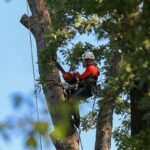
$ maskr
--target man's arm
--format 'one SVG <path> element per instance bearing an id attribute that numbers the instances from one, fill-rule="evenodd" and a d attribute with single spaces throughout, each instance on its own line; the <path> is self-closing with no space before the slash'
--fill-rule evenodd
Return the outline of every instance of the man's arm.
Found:
<path id="1" fill-rule="evenodd" d="M 92 71 L 88 68 L 90 67 L 88 67 L 83 74 L 80 74 L 79 71 L 76 75 L 76 76 L 79 80 L 83 80 L 89 76 L 90 76 L 91 72 Z"/>

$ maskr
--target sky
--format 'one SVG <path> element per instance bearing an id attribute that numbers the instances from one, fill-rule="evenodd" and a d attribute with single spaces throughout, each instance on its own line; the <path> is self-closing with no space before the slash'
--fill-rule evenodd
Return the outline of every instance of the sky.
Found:
<path id="1" fill-rule="evenodd" d="M 6 3 L 6 0 L 0 0 L 0 70 L 1 68 L 0 75 L 0 91 L 1 89 L 0 96 L 0 121 L 4 121 L 8 117 L 12 115 L 17 115 L 12 108 L 11 101 L 11 95 L 14 93 L 21 93 L 24 95 L 30 95 L 33 91 L 34 86 L 33 81 L 32 65 L 31 58 L 29 40 L 29 33 L 27 29 L 20 23 L 20 19 L 23 14 L 27 12 L 26 4 L 26 0 L 12 0 Z M 24 150 L 23 140 L 20 134 L 15 134 L 11 142 L 5 142 L 0 136 L 0 150 Z M 84 150 L 94 150 L 95 138 L 95 131 L 89 131 L 88 133 L 82 132 L 81 137 Z M 36 77 L 38 77 L 37 61 L 36 50 L 36 46 L 34 38 L 32 36 L 33 46 L 34 58 L 34 62 L 36 69 Z M 80 107 L 87 113 L 91 109 L 90 105 L 84 105 L 84 104 Z M 50 142 L 50 146 L 45 148 L 44 150 L 55 150 L 55 149 Z M 76 42 L 80 40 L 85 40 L 89 38 L 87 37 L 83 38 L 79 37 L 74 41 Z M 117 117 L 115 115 L 114 127 L 118 124 Z M 112 142 L 112 150 L 116 150 L 114 142 Z M 47 105 L 43 100 L 44 105 Z M 50 121 L 50 116 L 47 120 Z"/>

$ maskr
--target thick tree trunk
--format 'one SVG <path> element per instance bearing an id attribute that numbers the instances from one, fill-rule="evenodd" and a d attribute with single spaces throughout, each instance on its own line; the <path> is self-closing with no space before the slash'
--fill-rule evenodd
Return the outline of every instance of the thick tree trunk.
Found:
<path id="1" fill-rule="evenodd" d="M 95 150 L 110 150 L 111 146 L 111 140 L 112 126 L 113 114 L 113 110 L 112 101 L 108 100 L 107 101 L 100 109 L 100 111 L 98 117 L 96 132 L 96 137 Z"/>
<path id="2" fill-rule="evenodd" d="M 113 104 L 116 97 L 119 93 L 119 89 L 118 89 L 115 91 L 111 91 L 109 87 L 109 84 L 107 84 L 105 88 L 105 98 L 104 96 L 103 101 L 101 104 L 98 116 L 97 122 L 96 133 L 96 137 L 95 150 L 110 150 L 111 148 L 111 143 L 112 131 L 113 113 L 114 109 Z M 120 63 L 123 59 L 123 54 L 116 52 L 113 57 L 111 63 L 110 67 L 108 68 L 107 79 L 108 80 L 117 76 L 117 69 Z"/>
<path id="3" fill-rule="evenodd" d="M 142 99 L 147 92 L 148 94 L 148 88 L 147 83 L 145 83 L 141 85 L 139 81 L 135 81 L 135 85 L 130 91 L 131 107 L 131 135 L 133 136 L 137 134 L 141 131 L 145 129 L 149 128 L 148 122 L 145 120 L 144 119 L 145 114 L 148 113 L 146 110 L 140 108 L 141 103 Z"/>
<path id="4" fill-rule="evenodd" d="M 133 136 L 137 134 L 141 131 L 145 129 L 148 129 L 150 126 L 146 120 L 145 121 L 144 116 L 147 114 L 145 113 L 150 113 L 150 110 L 145 110 L 140 108 L 140 106 L 145 95 L 146 94 L 148 94 L 149 90 L 149 83 L 146 82 L 148 81 L 144 81 L 142 84 L 143 81 L 137 80 L 135 79 L 134 83 L 134 87 L 130 90 L 131 110 L 131 135 Z M 146 20 L 145 23 L 142 23 L 142 27 L 145 31 L 145 39 L 148 38 L 149 38 L 149 32 L 147 32 L 149 27 L 150 20 L 147 20 L 147 19 L 150 14 L 149 9 L 150 5 L 150 1 L 146 0 L 144 0 L 143 3 L 142 12 L 142 16 L 143 20 Z M 146 79 L 143 79 L 141 80 L 145 80 Z M 149 53 L 146 54 L 149 55 Z M 146 49 L 145 51 L 147 51 Z M 148 102 L 148 99 L 147 100 Z"/>
<path id="5" fill-rule="evenodd" d="M 149 83 L 146 82 L 148 81 L 144 81 L 145 79 L 143 78 L 142 80 L 138 79 L 136 79 L 136 72 L 135 74 L 134 87 L 131 89 L 129 95 L 130 93 L 131 109 L 131 136 L 137 135 L 139 132 L 149 128 L 149 126 L 148 122 L 144 118 L 145 115 L 150 112 L 149 110 L 145 110 L 142 108 L 140 108 L 140 106 L 142 102 L 144 97 L 149 91 Z M 149 27 L 150 20 L 148 20 L 147 19 L 150 14 L 149 9 L 150 5 L 150 1 L 146 0 L 143 0 L 142 5 L 142 11 L 141 16 L 142 20 L 146 20 L 143 24 L 142 22 L 141 25 L 144 36 L 145 35 L 144 39 L 149 38 L 149 32 L 147 32 Z M 148 51 L 146 49 L 142 51 L 147 53 L 146 55 L 149 55 Z M 144 55 L 140 56 L 143 57 L 143 56 Z M 136 9 L 135 12 L 137 11 Z"/>
<path id="6" fill-rule="evenodd" d="M 40 77 L 43 87 L 44 92 L 47 102 L 51 116 L 55 129 L 51 137 L 55 146 L 57 150 L 78 150 L 79 148 L 78 136 L 76 130 L 71 126 L 69 109 L 68 105 L 64 102 L 64 96 L 62 87 L 57 85 L 60 81 L 59 72 L 55 65 L 55 64 L 52 60 L 50 65 L 49 66 L 50 60 L 52 57 L 49 52 L 50 50 L 46 49 L 48 44 L 48 40 L 45 37 L 45 33 L 51 30 L 52 30 L 52 25 L 49 12 L 46 6 L 45 0 L 28 0 L 28 4 L 29 4 L 32 15 L 30 17 L 25 14 L 21 19 L 21 23 L 27 28 L 30 29 L 34 36 L 36 40 L 38 57 L 38 61 Z M 62 140 L 62 137 L 66 137 L 64 138 Z"/>

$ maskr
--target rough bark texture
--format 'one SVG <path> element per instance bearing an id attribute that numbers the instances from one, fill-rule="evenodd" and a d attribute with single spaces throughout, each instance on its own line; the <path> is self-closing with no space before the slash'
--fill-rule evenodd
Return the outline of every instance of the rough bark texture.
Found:
<path id="1" fill-rule="evenodd" d="M 112 128 L 113 112 L 113 108 L 112 103 L 109 99 L 106 105 L 106 102 L 105 104 L 100 110 L 98 117 L 96 132 L 96 139 L 95 150 L 110 150 L 111 146 L 111 138 Z"/>
<path id="2" fill-rule="evenodd" d="M 148 111 L 146 111 L 142 109 L 140 109 L 140 104 L 142 100 L 142 99 L 147 92 L 148 94 L 148 88 L 147 83 L 145 83 L 141 85 L 139 81 L 135 81 L 135 87 L 132 88 L 130 92 L 131 106 L 131 135 L 133 136 L 137 134 L 141 131 L 148 128 L 149 126 L 147 121 L 143 119 L 145 118 L 144 117 L 147 112 Z"/>
<path id="3" fill-rule="evenodd" d="M 111 148 L 111 140 L 112 130 L 113 112 L 114 108 L 113 105 L 115 97 L 118 95 L 118 90 L 116 91 L 110 91 L 109 86 L 110 85 L 106 85 L 105 91 L 107 92 L 105 94 L 106 96 L 103 101 L 102 106 L 101 105 L 100 110 L 98 116 L 96 131 L 96 137 L 95 150 L 110 150 Z M 114 53 L 114 58 L 113 56 L 112 61 L 110 67 L 108 69 L 107 80 L 109 80 L 109 78 L 112 78 L 116 76 L 117 74 L 117 68 L 119 64 L 119 62 L 123 59 L 123 55 L 122 54 L 117 52 L 118 53 Z"/>
<path id="4" fill-rule="evenodd" d="M 45 37 L 45 32 L 52 30 L 52 25 L 50 15 L 48 9 L 47 9 L 45 0 L 28 0 L 28 3 L 30 7 L 31 13 L 32 11 L 32 16 L 27 16 L 29 15 L 24 14 L 21 19 L 21 23 L 27 28 L 30 29 L 36 40 L 38 57 L 38 61 L 40 77 L 43 84 L 48 83 L 52 85 L 48 87 L 48 84 L 44 85 L 43 86 L 44 93 L 46 98 L 49 109 L 53 122 L 55 129 L 52 135 L 54 135 L 55 131 L 59 128 L 59 132 L 66 132 L 66 138 L 62 140 L 63 139 L 56 138 L 56 136 L 51 136 L 53 137 L 52 139 L 55 146 L 57 150 L 78 150 L 79 148 L 78 144 L 79 146 L 78 137 L 76 131 L 70 124 L 70 115 L 68 114 L 68 110 L 64 108 L 64 104 L 67 108 L 67 104 L 64 103 L 64 97 L 63 90 L 61 86 L 57 86 L 54 82 L 56 83 L 60 82 L 59 72 L 55 65 L 52 65 L 50 70 L 48 67 L 42 68 L 43 65 L 41 61 L 42 56 L 41 56 L 45 50 L 45 49 L 48 44 L 47 40 Z M 67 124 L 67 128 L 61 128 L 60 125 L 64 125 Z M 45 62 L 45 65 L 48 65 L 48 62 Z M 52 58 L 49 56 L 44 56 L 50 58 Z M 61 131 L 63 130 L 67 129 L 66 130 L 68 131 Z M 53 84 L 52 83 L 53 80 Z"/>

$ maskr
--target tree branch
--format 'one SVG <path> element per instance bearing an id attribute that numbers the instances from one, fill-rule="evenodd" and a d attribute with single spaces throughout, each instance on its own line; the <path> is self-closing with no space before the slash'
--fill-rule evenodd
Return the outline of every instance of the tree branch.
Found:
<path id="1" fill-rule="evenodd" d="M 29 28 L 29 19 L 31 21 L 30 17 L 31 19 L 31 17 L 27 16 L 28 15 L 24 14 L 21 19 L 20 21 L 28 30 Z"/>
<path id="2" fill-rule="evenodd" d="M 20 22 L 28 29 L 34 34 L 35 32 L 35 24 L 34 26 L 35 22 L 35 20 L 34 22 L 32 15 L 30 18 L 28 15 L 24 14 L 21 19 Z"/>

